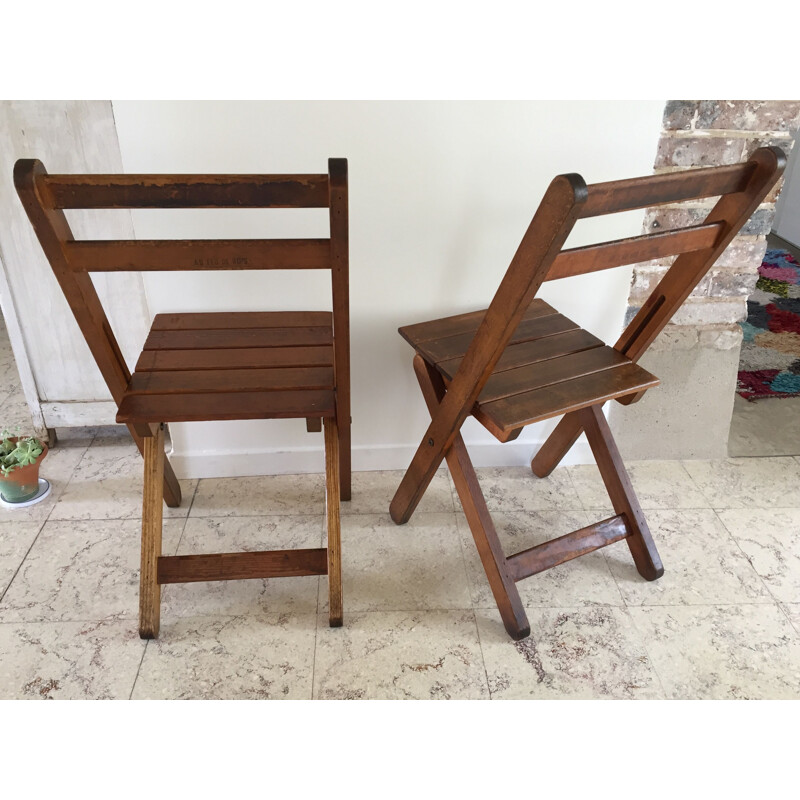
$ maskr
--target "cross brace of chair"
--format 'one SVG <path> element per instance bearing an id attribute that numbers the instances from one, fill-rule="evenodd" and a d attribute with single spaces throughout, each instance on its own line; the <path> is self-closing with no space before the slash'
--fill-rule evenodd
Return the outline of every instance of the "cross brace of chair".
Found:
<path id="1" fill-rule="evenodd" d="M 555 566 L 623 539 L 627 542 L 639 573 L 648 580 L 655 580 L 663 574 L 663 567 L 648 527 L 603 414 L 601 404 L 573 412 L 585 431 L 616 513 L 612 517 L 510 556 L 505 555 L 462 437 L 457 434 L 445 457 L 505 627 L 511 637 L 518 640 L 530 635 L 530 627 L 515 583 Z M 438 371 L 417 354 L 414 358 L 414 370 L 430 414 L 435 414 L 446 393 L 444 382 Z"/>

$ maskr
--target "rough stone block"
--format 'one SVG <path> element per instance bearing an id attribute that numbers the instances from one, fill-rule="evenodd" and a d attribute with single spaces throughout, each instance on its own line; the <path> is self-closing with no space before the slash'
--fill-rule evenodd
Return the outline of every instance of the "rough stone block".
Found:
<path id="1" fill-rule="evenodd" d="M 755 100 L 725 101 L 699 101 L 697 118 L 694 125 L 694 129 L 764 131 L 796 131 L 800 126 L 800 101 L 759 101 Z"/>
<path id="2" fill-rule="evenodd" d="M 692 136 L 671 137 L 663 135 L 658 144 L 655 167 L 682 167 L 717 166 L 737 163 L 743 160 L 745 146 L 748 140 L 740 137 Z"/>
<path id="3" fill-rule="evenodd" d="M 650 295 L 667 270 L 667 266 L 647 266 L 649 267 L 636 268 L 633 274 L 629 296 L 629 305 L 639 308 Z"/>
<path id="4" fill-rule="evenodd" d="M 746 299 L 753 290 L 758 279 L 758 274 L 755 268 L 744 270 L 723 269 L 713 271 L 708 277 L 709 286 L 708 295 L 712 297 L 742 297 Z"/>
<path id="5" fill-rule="evenodd" d="M 770 192 L 765 199 L 765 202 L 776 203 L 778 199 L 783 188 L 784 182 L 784 177 L 781 177 Z"/>
<path id="6" fill-rule="evenodd" d="M 742 100 L 732 101 L 710 100 L 699 101 L 683 100 L 670 100 L 666 105 L 663 120 L 664 130 L 728 130 L 751 131 L 793 131 L 800 128 L 800 101 L 764 101 Z"/>
<path id="7" fill-rule="evenodd" d="M 747 158 L 757 149 L 761 147 L 768 147 L 772 146 L 780 148 L 788 158 L 790 154 L 793 146 L 793 138 L 789 135 L 766 135 L 745 139 L 744 157 Z"/>
<path id="8" fill-rule="evenodd" d="M 664 130 L 691 130 L 695 115 L 699 109 L 699 101 L 683 100 L 671 100 L 666 103 L 663 118 L 663 126 Z"/>
<path id="9" fill-rule="evenodd" d="M 750 266 L 754 272 L 761 263 L 767 248 L 766 236 L 755 238 L 744 238 L 738 235 L 721 255 L 715 264 L 715 268 L 730 267 L 741 267 Z"/>
<path id="10" fill-rule="evenodd" d="M 746 297 L 689 297 L 671 319 L 674 326 L 695 327 L 730 324 L 745 320 L 747 315 Z"/>
<path id="11" fill-rule="evenodd" d="M 676 207 L 659 207 L 648 209 L 645 214 L 644 226 L 645 232 L 649 233 L 661 230 L 668 230 L 688 225 L 697 225 L 702 223 L 711 209 L 711 206 L 686 206 Z M 741 230 L 741 235 L 752 236 L 765 236 L 771 229 L 775 211 L 774 205 L 765 205 L 758 208 Z"/>

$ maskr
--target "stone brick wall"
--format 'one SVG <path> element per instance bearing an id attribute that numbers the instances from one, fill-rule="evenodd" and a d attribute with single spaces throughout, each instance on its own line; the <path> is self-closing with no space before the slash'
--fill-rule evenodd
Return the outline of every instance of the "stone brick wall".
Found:
<path id="1" fill-rule="evenodd" d="M 625 407 L 610 403 L 609 422 L 623 456 L 632 459 L 726 458 L 730 423 L 733 410 L 742 333 L 737 322 L 746 318 L 746 301 L 757 280 L 757 271 L 766 248 L 766 237 L 772 226 L 780 183 L 771 193 L 642 358 L 641 365 L 662 379 L 662 386 L 647 393 L 639 403 Z M 666 104 L 654 168 L 657 173 L 673 172 L 692 167 L 729 164 L 742 161 L 760 145 L 778 145 L 788 154 L 800 122 L 800 101 L 670 101 Z M 684 222 L 700 223 L 714 204 L 715 198 L 650 209 L 645 213 L 644 232 L 670 228 Z M 628 305 L 628 319 L 632 318 L 671 263 L 672 259 L 635 265 Z"/>
<path id="2" fill-rule="evenodd" d="M 743 160 L 759 146 L 776 145 L 789 155 L 795 133 L 800 125 L 800 101 L 728 101 L 714 100 L 696 101 L 674 100 L 666 104 L 654 168 L 655 173 L 673 172 L 692 167 L 732 164 Z M 757 271 L 766 248 L 766 235 L 770 231 L 775 213 L 775 204 L 782 185 L 781 180 L 673 319 L 672 326 L 730 326 L 746 318 L 746 301 L 757 280 Z M 644 232 L 651 232 L 687 223 L 699 225 L 715 202 L 714 198 L 650 209 L 645 213 Z M 635 267 L 629 299 L 628 320 L 632 317 L 666 271 L 672 259 L 642 263 Z"/>

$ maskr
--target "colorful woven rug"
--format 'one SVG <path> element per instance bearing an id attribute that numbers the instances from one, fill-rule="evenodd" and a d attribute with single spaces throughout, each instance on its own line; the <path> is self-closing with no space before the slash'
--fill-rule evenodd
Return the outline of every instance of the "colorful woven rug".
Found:
<path id="1" fill-rule="evenodd" d="M 741 325 L 744 336 L 740 358 L 737 392 L 750 401 L 766 397 L 800 397 L 800 264 L 788 251 L 772 249 L 766 251 L 755 289 L 747 303 L 749 316 Z"/>

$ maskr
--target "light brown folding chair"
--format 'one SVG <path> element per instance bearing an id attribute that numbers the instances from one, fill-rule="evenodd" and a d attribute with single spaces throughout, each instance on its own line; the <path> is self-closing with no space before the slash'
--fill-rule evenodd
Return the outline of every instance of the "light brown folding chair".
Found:
<path id="1" fill-rule="evenodd" d="M 117 421 L 126 424 L 144 457 L 144 475 L 139 632 L 144 639 L 159 635 L 161 584 L 181 582 L 329 575 L 330 626 L 342 625 L 339 501 L 351 498 L 347 161 L 330 158 L 328 174 L 278 175 L 48 175 L 40 161 L 25 159 L 15 164 L 15 185 L 43 249 L 118 408 Z M 325 432 L 327 548 L 162 557 L 161 553 L 162 501 L 175 508 L 181 501 L 180 488 L 164 452 L 164 424 L 171 422 L 305 417 L 308 431 Z M 88 273 L 101 271 L 228 270 L 327 269 L 332 272 L 332 311 L 157 314 L 133 375 L 129 371 Z M 63 209 L 110 208 L 329 208 L 330 239 L 223 240 L 74 241 Z"/>
<path id="2" fill-rule="evenodd" d="M 661 560 L 602 411 L 608 399 L 631 404 L 660 381 L 636 363 L 776 183 L 785 165 L 785 155 L 777 148 L 761 148 L 745 163 L 589 185 L 577 174 L 556 176 L 548 189 L 488 309 L 402 327 L 399 332 L 415 348 L 414 368 L 432 420 L 389 508 L 397 524 L 407 523 L 442 460 L 446 459 L 506 629 L 514 640 L 529 636 L 530 628 L 515 582 L 625 538 L 639 573 L 649 581 L 663 575 Z M 531 462 L 532 471 L 541 478 L 552 472 L 584 430 L 587 436 L 616 515 L 519 553 L 505 557 L 459 430 L 470 413 L 502 443 L 516 438 L 525 425 L 564 414 L 563 418 Z M 542 282 L 675 255 L 676 259 L 614 346 L 610 347 L 535 296 Z M 574 249 L 561 250 L 577 219 L 706 197 L 720 197 L 702 224 Z"/>

